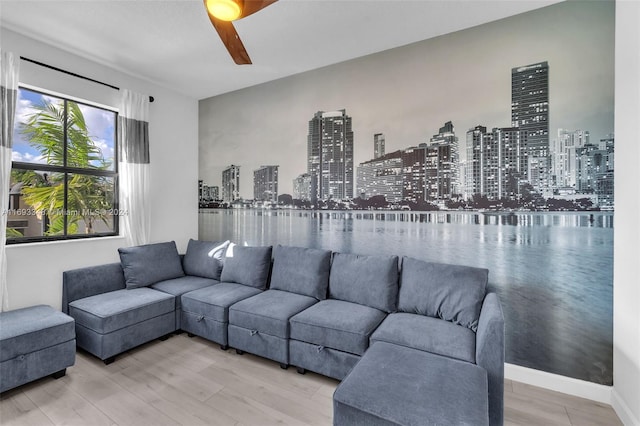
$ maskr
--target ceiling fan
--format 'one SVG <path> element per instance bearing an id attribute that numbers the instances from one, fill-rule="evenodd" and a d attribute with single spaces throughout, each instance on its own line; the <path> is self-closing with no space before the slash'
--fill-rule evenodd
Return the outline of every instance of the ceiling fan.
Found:
<path id="1" fill-rule="evenodd" d="M 237 32 L 232 23 L 232 21 L 244 18 L 255 13 L 277 1 L 278 0 L 203 0 L 210 20 L 236 64 L 240 65 L 247 64 L 252 64 L 251 60 Z"/>

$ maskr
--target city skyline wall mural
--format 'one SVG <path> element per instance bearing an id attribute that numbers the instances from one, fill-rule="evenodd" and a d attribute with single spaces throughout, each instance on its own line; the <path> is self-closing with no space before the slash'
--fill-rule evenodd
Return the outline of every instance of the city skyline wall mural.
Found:
<path id="1" fill-rule="evenodd" d="M 489 288 L 498 293 L 504 310 L 506 362 L 605 385 L 612 385 L 614 170 L 615 149 L 614 120 L 614 2 L 564 2 L 494 22 L 199 101 L 199 239 L 227 240 L 249 245 L 288 245 L 329 249 L 340 252 L 407 256 L 428 261 L 489 268 Z"/>

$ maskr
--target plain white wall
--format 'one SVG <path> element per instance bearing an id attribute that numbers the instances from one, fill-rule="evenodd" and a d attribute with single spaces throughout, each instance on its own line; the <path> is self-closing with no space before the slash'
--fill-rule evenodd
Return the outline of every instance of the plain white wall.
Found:
<path id="1" fill-rule="evenodd" d="M 612 404 L 626 425 L 640 425 L 640 277 L 638 273 L 640 259 L 640 155 L 640 2 L 632 0 L 616 2 L 616 45 L 615 136 L 616 140 L 615 171 L 615 204 L 614 255 L 614 385 Z"/>
<path id="2" fill-rule="evenodd" d="M 184 253 L 189 238 L 197 238 L 197 220 L 198 108 L 197 100 L 61 50 L 44 43 L 3 28 L 0 34 L 0 46 L 19 55 L 144 94 L 154 96 L 155 100 L 150 106 L 149 131 L 150 135 L 151 183 L 151 242 L 175 240 L 180 251 Z M 117 249 L 125 244 L 122 236 L 85 240 L 13 245 L 7 246 L 7 264 L 9 299 L 9 308 L 13 309 L 41 303 L 61 309 L 62 271 L 85 266 L 119 261 Z M 118 107 L 119 91 L 25 62 L 21 61 L 20 82 L 67 95 L 113 107 Z"/>

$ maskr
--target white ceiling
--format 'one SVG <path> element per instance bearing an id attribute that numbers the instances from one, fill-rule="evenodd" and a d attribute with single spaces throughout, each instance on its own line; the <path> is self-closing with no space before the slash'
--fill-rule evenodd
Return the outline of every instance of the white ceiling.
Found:
<path id="1" fill-rule="evenodd" d="M 17 32 L 43 41 L 198 99 L 205 98 L 433 37 L 524 12 L 558 2 L 554 0 L 282 0 L 234 24 L 254 64 L 239 66 L 233 62 L 208 19 L 201 0 L 88 0 L 78 1 L 42 0 L 0 0 L 0 25 Z"/>

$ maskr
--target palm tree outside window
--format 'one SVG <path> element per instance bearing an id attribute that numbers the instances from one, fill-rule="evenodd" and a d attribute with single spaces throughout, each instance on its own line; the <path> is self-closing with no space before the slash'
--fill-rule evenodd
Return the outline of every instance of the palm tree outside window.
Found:
<path id="1" fill-rule="evenodd" d="M 11 204 L 7 213 L 7 244 L 113 235 L 118 235 L 118 210 L 117 187 L 118 178 L 116 137 L 117 112 L 108 109 L 26 88 L 19 87 L 16 110 L 10 188 Z"/>

